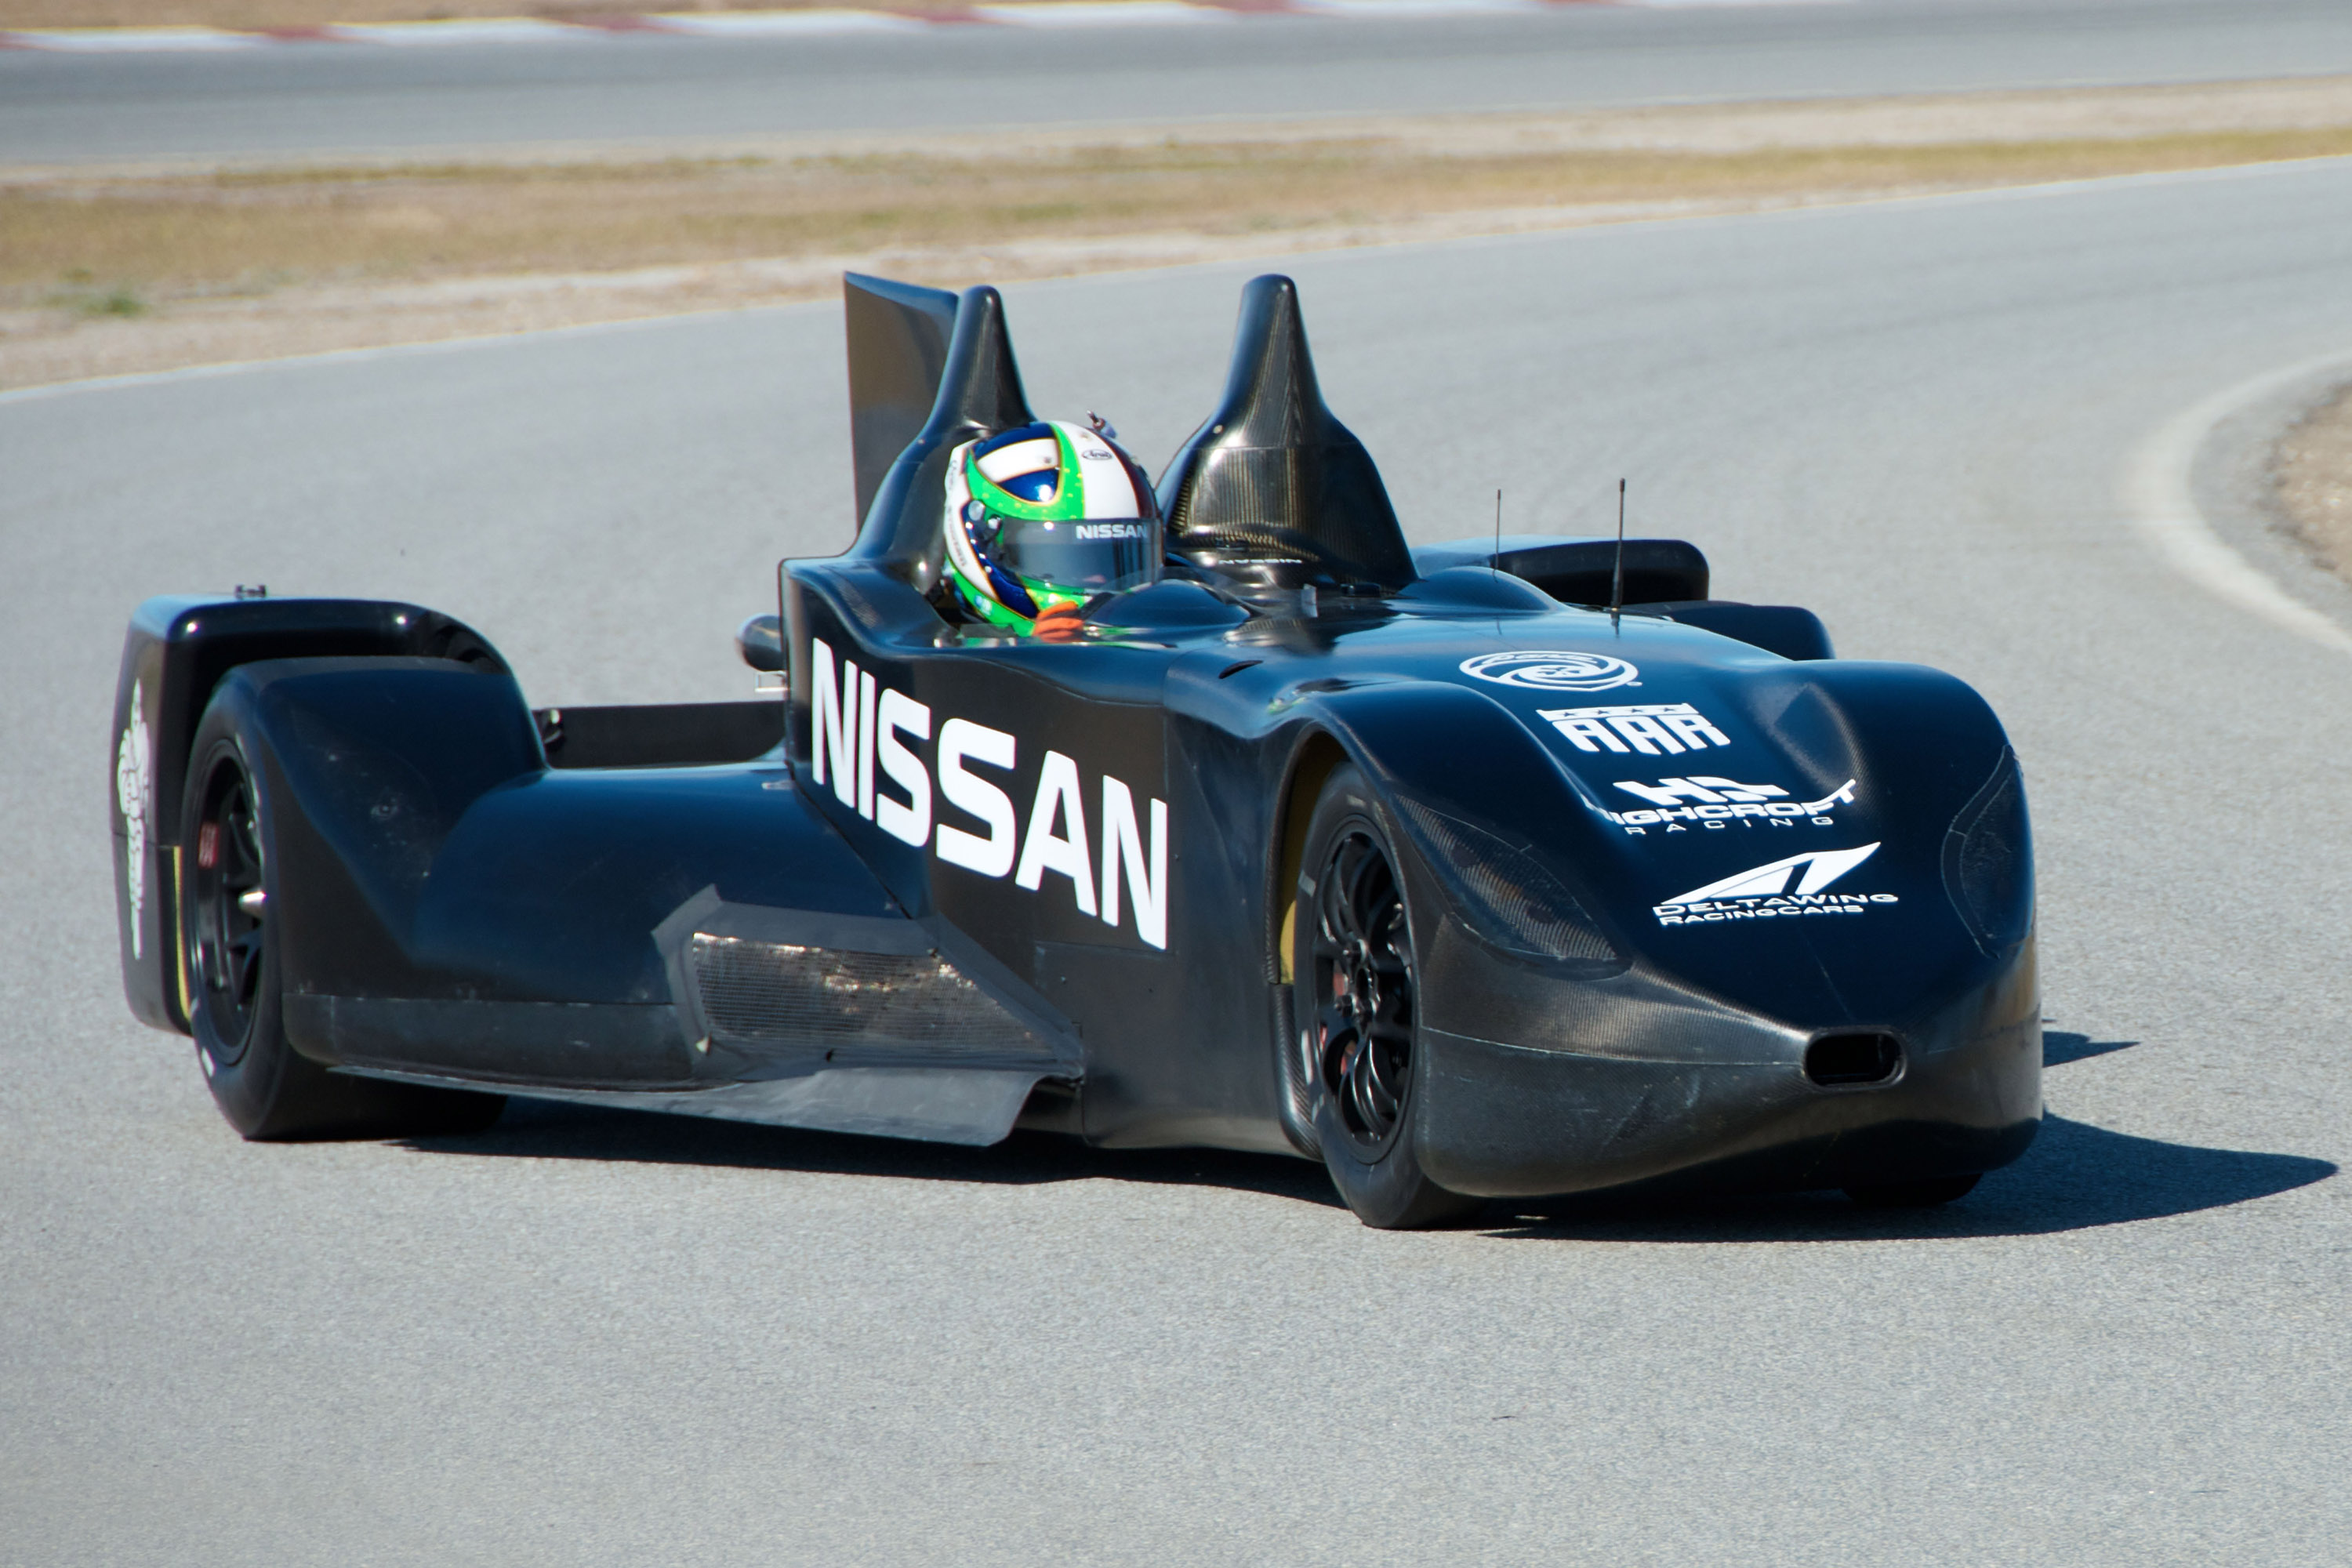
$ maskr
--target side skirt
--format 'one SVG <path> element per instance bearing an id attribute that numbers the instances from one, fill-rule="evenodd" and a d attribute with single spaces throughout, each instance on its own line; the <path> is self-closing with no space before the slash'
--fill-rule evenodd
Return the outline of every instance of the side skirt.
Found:
<path id="1" fill-rule="evenodd" d="M 439 1088 L 498 1091 L 523 1097 L 628 1110 L 650 1110 L 778 1126 L 975 1146 L 993 1144 L 1008 1136 L 1037 1083 L 1047 1075 L 1037 1071 L 925 1068 L 828 1068 L 803 1077 L 666 1091 L 559 1088 L 367 1068 L 334 1068 L 361 1077 Z"/>

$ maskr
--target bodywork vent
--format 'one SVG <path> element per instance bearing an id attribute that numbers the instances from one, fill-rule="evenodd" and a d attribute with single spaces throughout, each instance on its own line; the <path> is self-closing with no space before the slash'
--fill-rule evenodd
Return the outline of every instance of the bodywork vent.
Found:
<path id="1" fill-rule="evenodd" d="M 891 955 L 770 942 L 697 932 L 690 952 L 702 1008 L 715 1038 L 740 1044 L 928 1054 L 942 1058 L 1050 1056 L 1050 1047 L 938 954 Z"/>
<path id="2" fill-rule="evenodd" d="M 1804 1060 L 1804 1072 L 1812 1082 L 1826 1087 L 1861 1087 L 1893 1082 L 1902 1067 L 1901 1043 L 1894 1035 L 1880 1031 L 1837 1031 L 1818 1035 L 1810 1044 Z"/>

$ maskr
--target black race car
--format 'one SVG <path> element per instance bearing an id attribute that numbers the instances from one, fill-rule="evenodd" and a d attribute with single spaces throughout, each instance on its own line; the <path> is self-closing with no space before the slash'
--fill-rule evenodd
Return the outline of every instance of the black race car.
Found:
<path id="1" fill-rule="evenodd" d="M 2042 1113 L 2032 858 L 2021 772 L 1995 715 L 1959 680 L 1920 667 L 1838 660 L 1809 612 L 1711 599 L 1702 554 L 1681 542 L 1514 538 L 1409 549 L 1370 458 L 1322 402 L 1288 279 L 1249 284 L 1225 396 L 1158 481 L 1169 564 L 1160 581 L 1090 604 L 1078 637 L 1053 644 L 959 620 L 940 595 L 942 477 L 950 447 L 1031 422 L 994 290 L 950 294 L 863 278 L 845 285 L 860 533 L 845 555 L 782 563 L 780 613 L 738 633 L 748 662 L 786 675 L 777 696 L 750 703 L 533 710 L 489 643 L 449 617 L 403 603 L 259 597 L 152 599 L 131 624 L 118 692 L 114 815 L 124 982 L 141 1019 L 190 1034 L 219 1108 L 247 1138 L 457 1131 L 487 1124 L 506 1093 L 977 1145 L 1037 1127 L 1113 1146 L 1203 1144 L 1319 1156 L 1354 1211 L 1376 1226 L 1433 1225 L 1496 1198 L 1660 1184 L 1845 1189 L 1865 1203 L 1945 1202 L 2026 1149 Z"/>

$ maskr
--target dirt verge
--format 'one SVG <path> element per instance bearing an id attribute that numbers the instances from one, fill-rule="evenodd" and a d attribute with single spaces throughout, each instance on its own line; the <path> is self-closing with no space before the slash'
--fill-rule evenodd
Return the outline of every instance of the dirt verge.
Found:
<path id="1" fill-rule="evenodd" d="M 1392 242 L 2352 153 L 2352 79 L 2278 83 L 1647 110 L 1607 114 L 1453 116 L 1379 122 L 1319 121 L 994 134 L 985 138 L 842 138 L 688 146 L 496 150 L 473 156 L 306 163 L 0 169 L 0 387 L 193 364 L 788 300 L 830 292 L 845 267 L 951 285 Z"/>
<path id="2" fill-rule="evenodd" d="M 2352 384 L 2339 389 L 2307 414 L 2282 437 L 2272 460 L 2273 500 L 2277 510 L 2313 554 L 2332 572 L 2352 580 Z"/>
<path id="3" fill-rule="evenodd" d="M 622 14 L 827 9 L 848 4 L 919 15 L 961 12 L 965 0 L 663 0 L 643 6 L 583 0 L 0 0 L 0 31 L 22 29 L 201 26 L 232 30 L 308 31 L 335 25 L 527 16 L 551 20 L 593 22 Z"/>

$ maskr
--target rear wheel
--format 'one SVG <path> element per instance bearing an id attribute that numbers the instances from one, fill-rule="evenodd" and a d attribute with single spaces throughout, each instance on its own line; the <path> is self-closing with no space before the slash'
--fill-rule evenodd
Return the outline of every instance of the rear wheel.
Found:
<path id="1" fill-rule="evenodd" d="M 189 993 L 188 1015 L 201 1068 L 221 1114 L 245 1137 L 255 1140 L 457 1133 L 482 1131 L 497 1119 L 504 1104 L 500 1096 L 373 1081 L 335 1074 L 293 1049 L 284 1032 L 268 803 L 253 767 L 234 705 L 216 701 L 200 725 L 194 748 L 184 811 L 181 922 Z"/>
<path id="2" fill-rule="evenodd" d="M 1308 826 L 1293 952 L 1295 1043 L 1312 1103 L 1312 1120 L 1324 1161 L 1343 1199 L 1366 1225 L 1381 1228 L 1422 1228 L 1441 1225 L 1477 1212 L 1482 1202 L 1440 1187 L 1421 1169 L 1415 1147 L 1417 1086 L 1424 1067 L 1418 1050 L 1418 970 L 1406 894 L 1397 858 L 1358 770 L 1349 764 L 1336 770 L 1325 785 Z"/>

